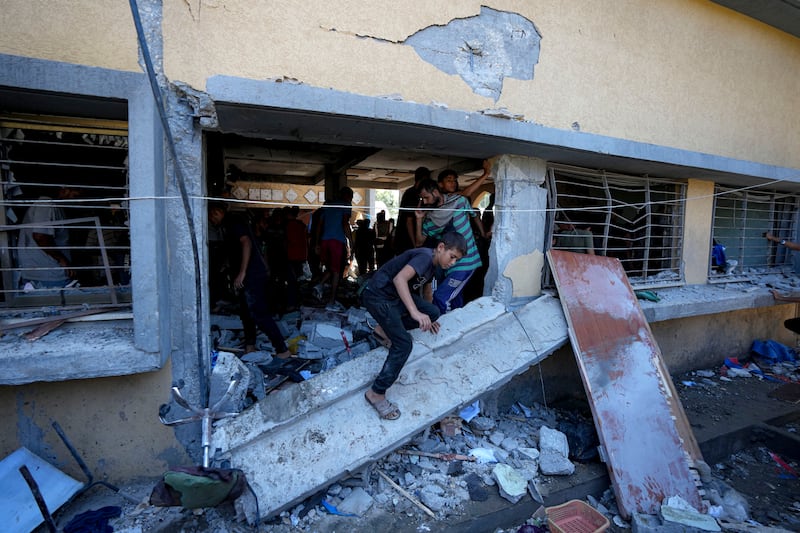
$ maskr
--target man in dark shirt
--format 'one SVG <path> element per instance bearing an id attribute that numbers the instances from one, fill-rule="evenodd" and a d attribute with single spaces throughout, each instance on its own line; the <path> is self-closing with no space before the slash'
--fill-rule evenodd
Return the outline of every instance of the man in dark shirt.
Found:
<path id="1" fill-rule="evenodd" d="M 466 253 L 467 245 L 462 235 L 454 232 L 444 233 L 435 248 L 415 248 L 407 251 L 389 261 L 376 272 L 367 284 L 361 295 L 362 303 L 377 322 L 382 333 L 391 343 L 382 369 L 370 388 L 365 392 L 365 398 L 376 410 L 382 419 L 395 420 L 401 415 L 399 408 L 385 397 L 386 391 L 397 379 L 412 350 L 413 342 L 407 330 L 418 327 L 423 331 L 439 332 L 438 318 L 440 314 L 438 307 L 419 296 L 418 289 L 431 281 L 435 268 L 448 269 Z"/>
<path id="2" fill-rule="evenodd" d="M 269 274 L 267 263 L 260 251 L 250 226 L 245 216 L 236 216 L 232 214 L 224 214 L 226 225 L 226 237 L 229 249 L 229 257 L 231 264 L 231 275 L 235 276 L 232 283 L 236 290 L 241 291 L 240 303 L 245 305 L 254 323 L 270 340 L 274 348 L 276 357 L 280 359 L 288 359 L 291 354 L 269 310 L 266 299 L 266 290 Z M 255 345 L 255 337 L 245 329 L 246 352 Z"/>

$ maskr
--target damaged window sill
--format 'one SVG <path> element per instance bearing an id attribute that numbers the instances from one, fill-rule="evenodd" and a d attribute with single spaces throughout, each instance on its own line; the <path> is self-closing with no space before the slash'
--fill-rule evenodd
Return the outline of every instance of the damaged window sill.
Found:
<path id="1" fill-rule="evenodd" d="M 697 316 L 715 314 L 740 310 L 781 305 L 785 302 L 776 302 L 766 284 L 738 283 L 729 284 L 699 285 L 692 285 L 662 289 L 654 291 L 661 299 L 658 303 L 640 299 L 639 302 L 646 318 L 649 323 Z"/>
<path id="2" fill-rule="evenodd" d="M 35 340 L 27 340 L 24 335 L 33 328 L 21 328 L 4 332 L 0 338 L 0 385 L 19 385 L 42 381 L 59 381 L 127 375 L 157 370 L 162 366 L 159 354 L 144 352 L 134 347 L 132 319 L 96 322 L 68 322 Z"/>

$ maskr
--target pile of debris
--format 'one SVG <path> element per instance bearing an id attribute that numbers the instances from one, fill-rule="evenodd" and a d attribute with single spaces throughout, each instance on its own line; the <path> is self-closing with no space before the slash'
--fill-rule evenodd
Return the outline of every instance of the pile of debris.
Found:
<path id="1" fill-rule="evenodd" d="M 366 353 L 380 346 L 380 341 L 372 332 L 375 322 L 365 309 L 353 307 L 341 312 L 305 306 L 298 311 L 285 314 L 276 322 L 294 357 L 285 361 L 271 357 L 274 349 L 266 335 L 259 332 L 256 341 L 257 351 L 249 353 L 243 352 L 242 323 L 238 317 L 229 315 L 211 315 L 213 347 L 212 362 L 211 405 L 224 393 L 231 379 L 235 377 L 241 384 L 234 395 L 233 405 L 227 406 L 229 410 L 242 411 L 288 381 L 300 382 Z"/>

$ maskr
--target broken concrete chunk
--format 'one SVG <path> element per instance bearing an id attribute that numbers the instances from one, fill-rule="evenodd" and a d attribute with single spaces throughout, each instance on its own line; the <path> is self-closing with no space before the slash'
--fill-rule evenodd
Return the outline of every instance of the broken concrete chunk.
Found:
<path id="1" fill-rule="evenodd" d="M 567 458 L 557 452 L 551 451 L 542 451 L 539 460 L 539 469 L 543 475 L 570 475 L 574 473 L 575 468 L 573 463 Z"/>
<path id="2" fill-rule="evenodd" d="M 679 496 L 673 496 L 662 501 L 661 510 L 661 516 L 665 521 L 677 523 L 707 531 L 721 531 L 720 526 L 714 518 L 708 515 L 701 513 L 696 510 L 687 502 Z"/>
<path id="3" fill-rule="evenodd" d="M 546 451 L 551 451 L 559 454 L 565 457 L 569 457 L 569 448 L 567 438 L 565 434 L 557 430 L 549 428 L 548 426 L 541 426 L 539 432 L 539 449 L 542 454 Z"/>
<path id="4" fill-rule="evenodd" d="M 519 444 L 515 438 L 507 437 L 499 444 L 502 449 L 511 452 L 515 450 L 519 447 Z"/>
<path id="5" fill-rule="evenodd" d="M 489 437 L 490 442 L 495 445 L 498 446 L 504 441 L 506 437 L 504 433 L 497 431 L 498 432 L 493 432 Z"/>
<path id="6" fill-rule="evenodd" d="M 341 512 L 348 513 L 352 513 L 361 516 L 373 505 L 373 499 L 362 487 L 354 487 L 350 493 L 337 507 Z"/>
<path id="7" fill-rule="evenodd" d="M 209 406 L 214 406 L 224 395 L 233 379 L 237 381 L 231 397 L 220 406 L 220 411 L 239 412 L 244 409 L 247 392 L 251 377 L 250 372 L 246 365 L 233 354 L 225 351 L 218 352 L 217 361 L 213 368 L 210 381 Z"/>
<path id="8" fill-rule="evenodd" d="M 527 493 L 527 482 L 516 470 L 509 466 L 504 464 L 497 464 L 493 469 L 493 477 L 497 482 L 500 495 L 512 503 L 516 503 Z"/>
<path id="9" fill-rule="evenodd" d="M 469 422 L 469 426 L 475 434 L 481 436 L 486 434 L 490 431 L 496 426 L 496 422 L 492 418 L 481 416 L 479 416 L 474 418 Z"/>
<path id="10" fill-rule="evenodd" d="M 525 447 L 518 447 L 516 450 L 516 455 L 523 459 L 536 460 L 539 458 L 540 454 L 539 450 L 535 448 Z"/>
<path id="11" fill-rule="evenodd" d="M 574 465 L 569 459 L 569 448 L 567 438 L 565 434 L 557 430 L 552 429 L 546 426 L 541 426 L 539 433 L 539 448 L 540 452 L 539 463 L 539 467 L 542 474 L 549 475 L 571 475 L 575 469 Z"/>
<path id="12" fill-rule="evenodd" d="M 447 500 L 443 497 L 437 494 L 429 487 L 425 487 L 420 493 L 419 496 L 421 502 L 434 512 L 438 512 L 445 508 Z"/>
<path id="13" fill-rule="evenodd" d="M 240 359 L 245 363 L 262 364 L 268 364 L 272 361 L 273 357 L 269 352 L 263 351 L 255 351 L 242 355 Z"/>

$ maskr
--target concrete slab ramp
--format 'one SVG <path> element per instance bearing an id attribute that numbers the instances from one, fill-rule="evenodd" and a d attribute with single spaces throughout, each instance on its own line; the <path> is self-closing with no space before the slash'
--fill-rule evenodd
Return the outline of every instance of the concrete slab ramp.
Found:
<path id="1" fill-rule="evenodd" d="M 566 322 L 559 301 L 546 295 L 511 313 L 490 298 L 482 298 L 441 318 L 442 327 L 438 335 L 414 331 L 414 349 L 398 381 L 386 395 L 399 406 L 403 414 L 397 421 L 382 421 L 364 399 L 364 393 L 382 366 L 387 350 L 380 348 L 302 383 L 271 395 L 235 418 L 221 421 L 213 431 L 212 446 L 216 460 L 229 460 L 232 466 L 244 470 L 258 499 L 262 516 L 271 516 L 294 505 L 339 479 L 347 476 L 409 441 L 413 436 L 453 411 L 471 403 L 485 393 L 501 386 L 566 343 L 568 336 Z"/>

